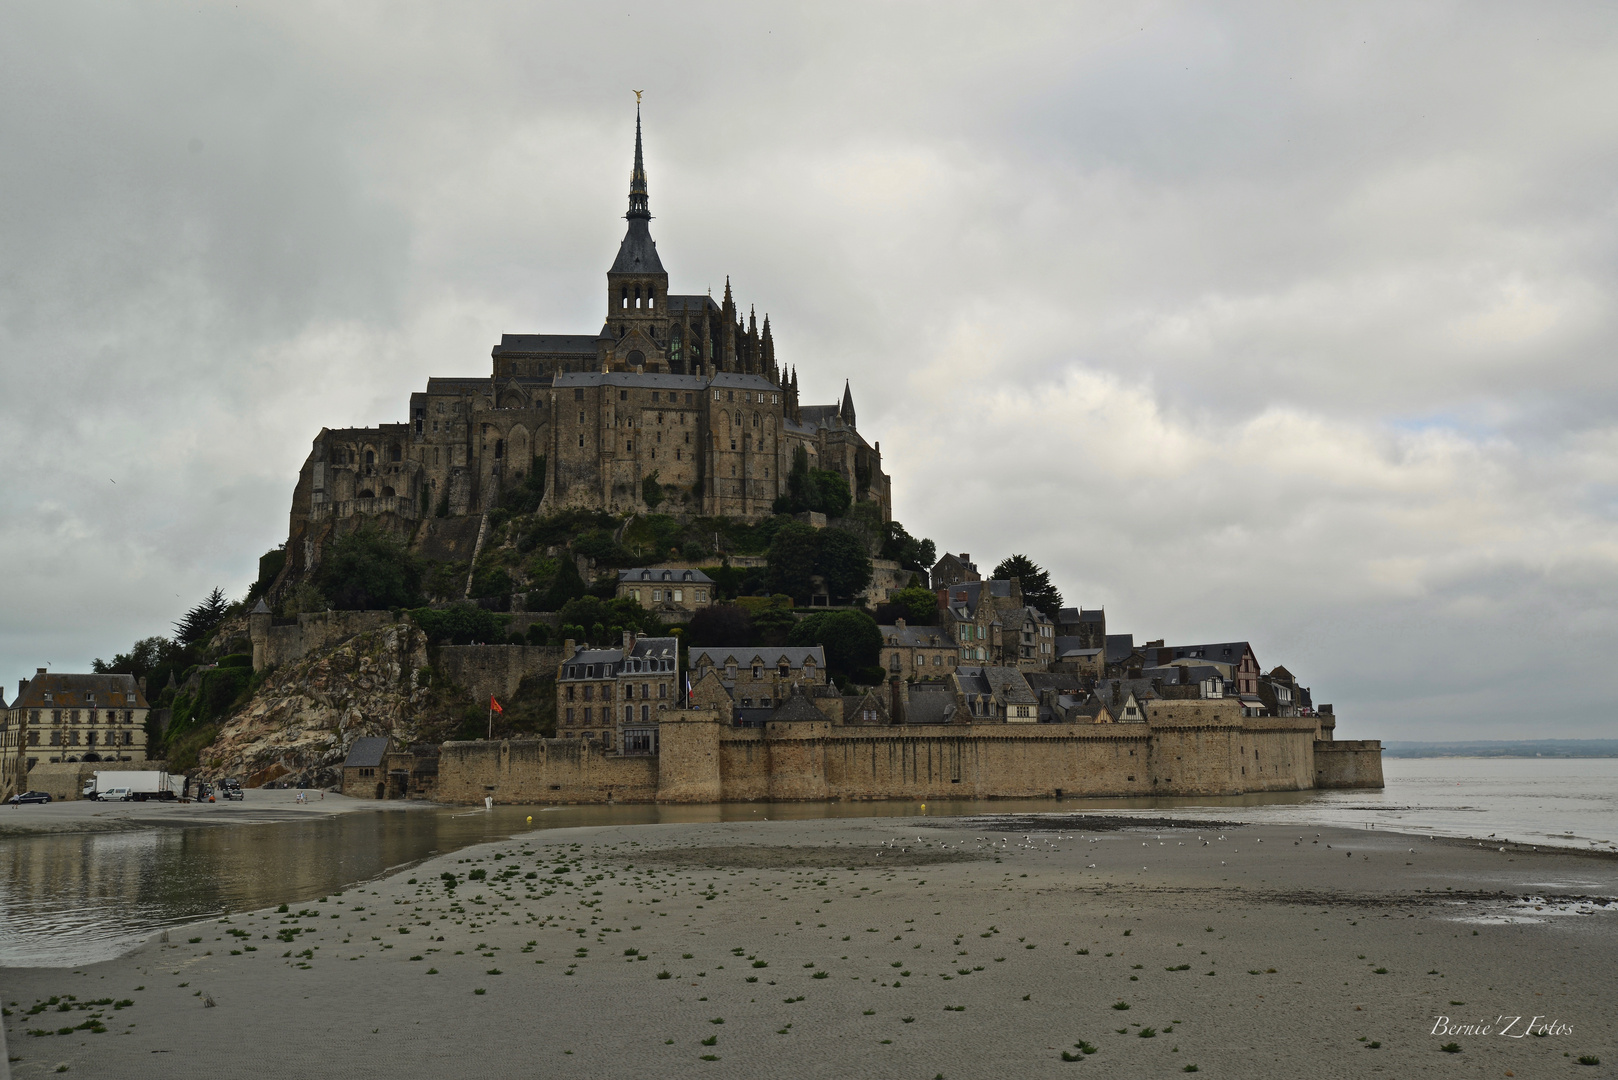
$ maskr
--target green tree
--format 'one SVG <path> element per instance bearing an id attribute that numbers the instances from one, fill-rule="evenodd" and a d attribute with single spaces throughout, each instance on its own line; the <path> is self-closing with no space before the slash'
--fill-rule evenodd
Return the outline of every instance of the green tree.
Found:
<path id="1" fill-rule="evenodd" d="M 586 586 L 572 557 L 563 555 L 552 583 L 543 600 L 542 609 L 548 611 L 560 611 L 570 600 L 586 595 Z"/>
<path id="2" fill-rule="evenodd" d="M 825 653 L 828 670 L 834 675 L 840 675 L 845 680 L 854 679 L 864 669 L 878 665 L 882 639 L 876 623 L 870 616 L 858 611 L 842 610 L 816 612 L 801 619 L 788 636 L 788 644 L 794 646 L 822 645 Z"/>
<path id="3" fill-rule="evenodd" d="M 903 610 L 908 625 L 931 625 L 937 623 L 938 611 L 938 595 L 926 588 L 914 587 L 896 591 L 890 594 L 887 606 L 897 607 Z"/>
<path id="4" fill-rule="evenodd" d="M 315 576 L 315 583 L 336 608 L 347 610 L 373 610 L 418 606 L 421 602 L 422 567 L 396 536 L 365 524 L 355 531 L 334 541 L 328 548 Z"/>
<path id="5" fill-rule="evenodd" d="M 654 510 L 664 499 L 664 491 L 658 480 L 659 470 L 654 470 L 642 480 L 642 499 L 648 507 Z"/>
<path id="6" fill-rule="evenodd" d="M 1062 604 L 1062 597 L 1059 591 L 1051 582 L 1047 572 L 1022 554 L 1014 554 L 1001 561 L 994 571 L 993 578 L 1001 580 L 1018 579 L 1025 605 L 1038 609 L 1054 621 L 1057 617 Z"/>
<path id="7" fill-rule="evenodd" d="M 753 644 L 754 630 L 752 618 L 744 607 L 733 604 L 715 604 L 697 611 L 690 620 L 683 642 L 693 647 L 743 647 Z"/>
<path id="8" fill-rule="evenodd" d="M 852 533 L 839 529 L 825 529 L 820 537 L 816 564 L 817 572 L 824 577 L 828 593 L 835 599 L 846 600 L 867 587 L 872 579 L 872 562 L 863 541 Z"/>
<path id="9" fill-rule="evenodd" d="M 936 562 L 936 549 L 933 540 L 914 538 L 899 521 L 888 521 L 884 527 L 885 534 L 880 550 L 881 557 L 896 561 L 904 568 L 916 571 L 929 571 Z"/>
<path id="10" fill-rule="evenodd" d="M 228 604 L 221 589 L 216 586 L 201 603 L 189 610 L 175 626 L 175 639 L 183 647 L 191 647 L 203 644 L 209 639 L 224 617 Z"/>
<path id="11" fill-rule="evenodd" d="M 813 590 L 812 578 L 816 570 L 819 554 L 819 531 L 801 522 L 789 522 L 780 528 L 770 546 L 767 555 L 767 579 L 769 591 L 787 594 L 800 604 L 807 604 Z"/>

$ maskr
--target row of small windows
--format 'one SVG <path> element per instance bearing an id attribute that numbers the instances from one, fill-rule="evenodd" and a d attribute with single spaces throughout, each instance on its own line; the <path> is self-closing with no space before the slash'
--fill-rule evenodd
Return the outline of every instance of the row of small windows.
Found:
<path id="1" fill-rule="evenodd" d="M 582 689 L 582 700 L 587 701 L 594 700 L 594 685 L 584 685 L 583 687 L 567 686 L 565 692 L 565 700 L 570 701 L 578 700 L 575 692 Z M 667 700 L 669 694 L 669 683 L 657 683 L 657 699 Z M 642 683 L 640 696 L 644 700 L 650 700 L 652 696 L 652 683 Z M 636 698 L 634 684 L 630 683 L 624 686 L 623 698 L 627 701 Z M 601 686 L 601 700 L 608 701 L 613 699 L 612 684 Z"/>
<path id="2" fill-rule="evenodd" d="M 613 664 L 568 665 L 565 677 L 571 679 L 600 679 L 613 678 L 620 674 L 630 674 L 672 671 L 674 661 L 670 659 L 644 658 L 636 658 L 623 661 L 624 666 L 617 670 Z"/>
<path id="3" fill-rule="evenodd" d="M 51 711 L 51 722 L 60 724 L 65 720 L 69 723 L 80 723 L 82 711 L 77 709 L 69 710 L 56 709 Z M 114 723 L 122 721 L 129 722 L 133 720 L 133 710 L 103 710 L 105 722 Z M 89 723 L 98 723 L 98 710 L 92 709 L 83 712 Z M 29 722 L 38 723 L 41 718 L 41 710 L 29 710 Z"/>
<path id="4" fill-rule="evenodd" d="M 83 745 L 93 747 L 97 745 L 110 746 L 133 746 L 133 733 L 129 731 L 107 733 L 98 743 L 98 736 L 95 731 L 85 733 Z M 64 733 L 60 731 L 51 731 L 48 746 L 81 746 L 79 731 L 71 731 Z M 38 732 L 29 732 L 28 745 L 33 746 L 41 745 Z"/>
<path id="5" fill-rule="evenodd" d="M 596 722 L 592 708 L 587 706 L 582 709 L 582 724 L 587 726 Z M 623 721 L 634 723 L 636 706 L 626 704 L 623 709 Z M 643 723 L 651 720 L 651 706 L 642 704 L 639 708 L 639 718 Z M 565 725 L 574 725 L 576 721 L 574 708 L 566 708 L 563 720 Z M 599 723 L 612 723 L 612 716 L 608 708 L 604 707 L 600 710 Z"/>

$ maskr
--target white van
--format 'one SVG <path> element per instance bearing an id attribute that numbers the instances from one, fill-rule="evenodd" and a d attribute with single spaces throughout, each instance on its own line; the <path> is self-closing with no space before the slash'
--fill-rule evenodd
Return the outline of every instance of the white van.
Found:
<path id="1" fill-rule="evenodd" d="M 95 796 L 97 801 L 128 801 L 131 794 L 131 789 L 127 787 L 114 787 L 98 791 Z"/>

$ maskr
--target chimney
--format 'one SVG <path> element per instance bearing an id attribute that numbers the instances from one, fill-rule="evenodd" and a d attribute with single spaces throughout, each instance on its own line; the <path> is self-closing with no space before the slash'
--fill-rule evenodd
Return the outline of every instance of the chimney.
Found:
<path id="1" fill-rule="evenodd" d="M 146 693 L 146 677 L 143 675 L 137 679 L 137 684 L 139 691 L 143 697 Z"/>
<path id="2" fill-rule="evenodd" d="M 632 654 L 635 643 L 635 635 L 633 631 L 623 631 L 623 641 L 622 648 L 623 654 L 626 659 Z"/>
<path id="3" fill-rule="evenodd" d="M 576 643 L 574 639 L 565 639 L 563 653 L 565 659 L 571 659 L 576 651 Z"/>
<path id="4" fill-rule="evenodd" d="M 902 617 L 895 618 L 895 624 L 898 628 L 902 629 L 906 627 L 906 620 Z"/>
<path id="5" fill-rule="evenodd" d="M 961 552 L 958 557 L 960 562 L 964 564 L 970 564 L 970 557 L 969 553 Z"/>
<path id="6" fill-rule="evenodd" d="M 38 667 L 36 674 L 41 677 L 47 673 L 47 669 L 43 667 Z"/>

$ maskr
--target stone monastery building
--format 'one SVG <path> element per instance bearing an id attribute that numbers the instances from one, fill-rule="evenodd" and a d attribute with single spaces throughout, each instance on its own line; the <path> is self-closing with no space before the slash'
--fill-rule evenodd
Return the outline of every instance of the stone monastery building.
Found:
<path id="1" fill-rule="evenodd" d="M 840 405 L 801 405 L 796 370 L 785 372 L 777 359 L 769 318 L 742 317 L 727 278 L 724 296 L 674 293 L 648 225 L 651 219 L 638 108 L 625 237 L 607 274 L 605 322 L 594 334 L 506 334 L 493 349 L 491 376 L 431 378 L 425 390 L 411 395 L 408 421 L 371 428 L 323 429 L 316 438 L 295 490 L 288 547 L 292 570 L 302 570 L 319 558 L 314 546 L 347 518 L 363 515 L 405 532 L 422 518 L 479 514 L 497 505 L 502 490 L 544 469 L 544 505 L 549 509 L 644 510 L 643 481 L 655 476 L 671 510 L 752 520 L 770 515 L 800 447 L 813 467 L 840 472 L 857 498 L 877 501 L 885 521 L 891 514 L 890 481 L 881 468 L 880 443 L 870 444 L 858 433 L 852 395 L 847 385 Z"/>

